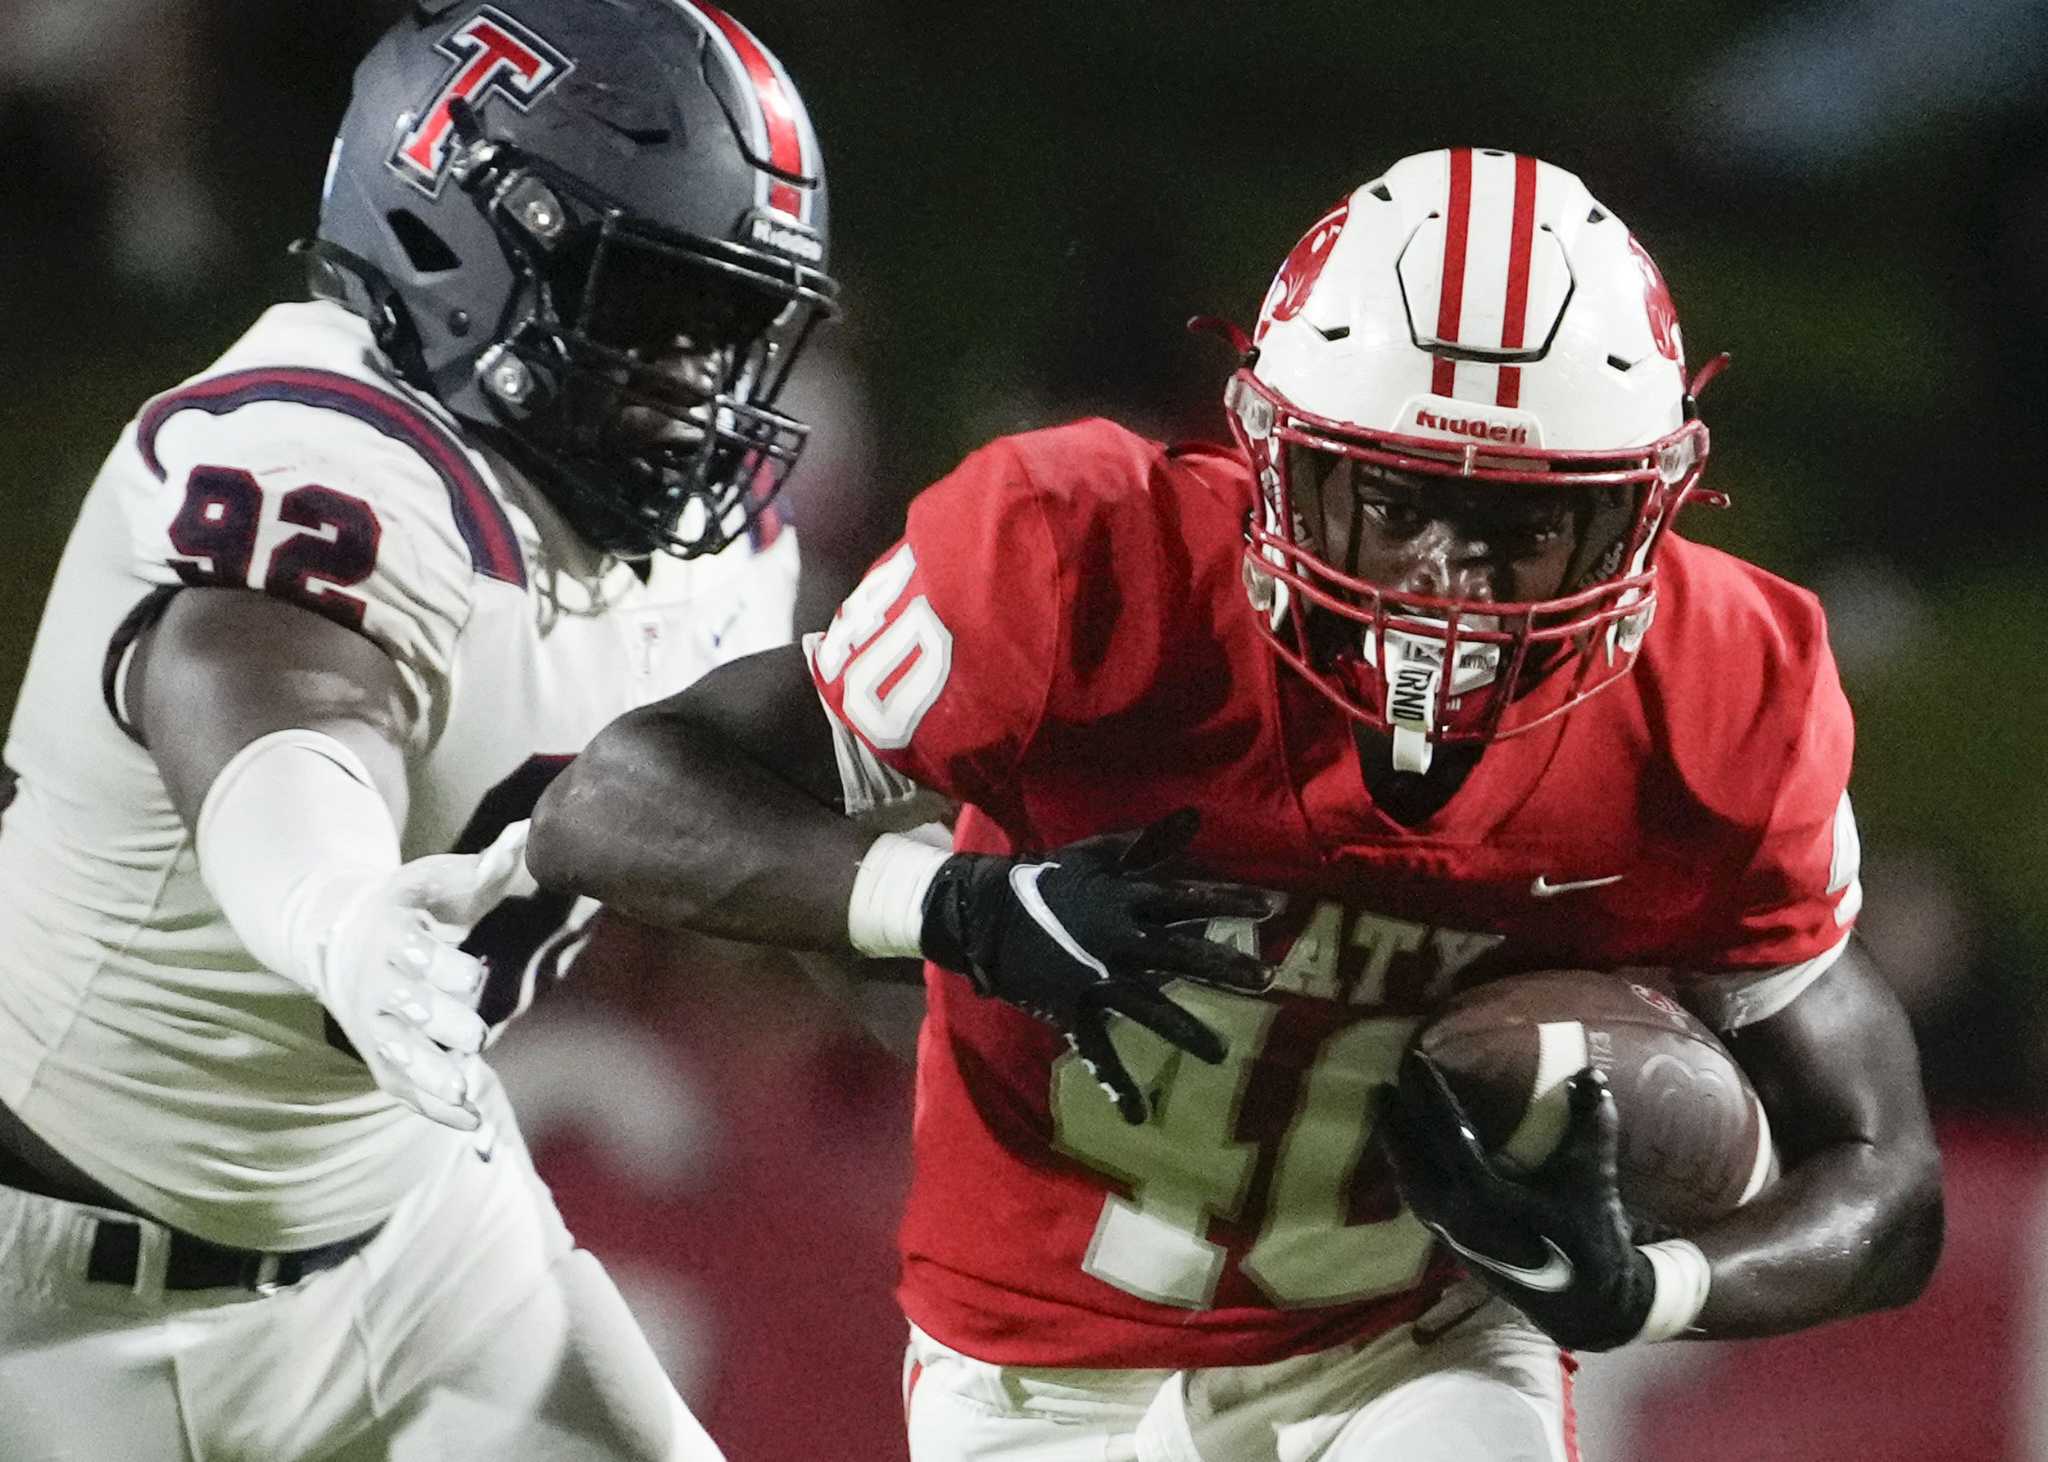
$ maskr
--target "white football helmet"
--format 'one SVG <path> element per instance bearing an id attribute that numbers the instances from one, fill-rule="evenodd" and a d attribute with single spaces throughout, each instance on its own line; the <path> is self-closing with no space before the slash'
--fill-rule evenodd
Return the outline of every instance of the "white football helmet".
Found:
<path id="1" fill-rule="evenodd" d="M 1535 157 L 1462 147 L 1408 157 L 1334 206 L 1295 247 L 1276 276 L 1225 402 L 1260 484 L 1261 508 L 1247 529 L 1246 582 L 1277 654 L 1350 715 L 1394 735 L 1396 766 L 1426 770 L 1434 744 L 1498 740 L 1531 729 L 1613 683 L 1632 666 L 1656 608 L 1655 547 L 1675 512 L 1690 497 L 1721 500 L 1698 486 L 1709 443 L 1691 394 L 1720 365 L 1717 359 L 1689 389 L 1677 316 L 1659 270 L 1628 230 L 1574 175 Z M 1288 472 L 1289 448 L 1330 453 L 1420 476 L 1587 489 L 1590 547 L 1559 597 L 1522 604 L 1408 594 L 1358 579 L 1324 553 L 1301 516 Z M 1356 625 L 1336 654 L 1310 647 L 1312 608 Z"/>

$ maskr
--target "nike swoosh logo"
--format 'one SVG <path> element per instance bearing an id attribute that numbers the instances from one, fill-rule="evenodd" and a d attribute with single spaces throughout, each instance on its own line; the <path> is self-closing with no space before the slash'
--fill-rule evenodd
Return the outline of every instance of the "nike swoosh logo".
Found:
<path id="1" fill-rule="evenodd" d="M 1466 1260 L 1526 1288 L 1547 1293 L 1561 1292 L 1571 1285 L 1575 1272 L 1572 1262 L 1548 1237 L 1541 1239 L 1550 1255 L 1542 1265 L 1534 1268 L 1516 1265 L 1475 1251 L 1463 1245 L 1442 1230 L 1436 1229 L 1437 1236 L 1449 1247 Z"/>
<path id="2" fill-rule="evenodd" d="M 1597 878 L 1553 883 L 1540 873 L 1531 884 L 1530 891 L 1533 896 L 1540 898 L 1554 897 L 1561 894 L 1606 886 L 1622 881 L 1627 875 L 1620 874 Z"/>
<path id="3" fill-rule="evenodd" d="M 1010 871 L 1009 880 L 1013 893 L 1029 917 L 1075 962 L 1091 970 L 1099 980 L 1108 980 L 1111 974 L 1104 963 L 1082 947 L 1048 904 L 1039 886 L 1039 881 L 1046 872 L 1059 866 L 1057 861 L 1016 865 Z"/>
<path id="4" fill-rule="evenodd" d="M 719 647 L 726 636 L 738 622 L 746 607 L 742 605 L 730 612 L 719 626 L 710 633 L 710 647 L 715 650 Z"/>

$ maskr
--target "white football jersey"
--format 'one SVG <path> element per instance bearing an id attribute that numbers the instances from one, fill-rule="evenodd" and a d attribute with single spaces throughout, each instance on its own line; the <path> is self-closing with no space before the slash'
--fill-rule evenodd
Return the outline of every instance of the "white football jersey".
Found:
<path id="1" fill-rule="evenodd" d="M 439 405 L 389 376 L 362 322 L 330 303 L 275 307 L 211 369 L 148 404 L 124 433 L 89 494 L 56 574 L 4 753 L 19 789 L 0 821 L 0 1100 L 92 1177 L 162 1220 L 221 1243 L 284 1251 L 335 1241 L 379 1222 L 441 1144 L 466 1141 L 376 1090 L 364 1065 L 335 1043 L 313 997 L 252 961 L 213 902 L 149 753 L 125 728 L 120 693 L 125 651 L 169 594 L 186 585 L 230 586 L 277 595 L 356 627 L 393 657 L 417 711 L 404 856 L 479 849 L 531 808 L 550 777 L 618 713 L 679 690 L 719 662 L 788 640 L 798 571 L 794 534 L 771 520 L 718 556 L 652 559 L 647 578 L 588 549 L 519 474 L 471 446 Z M 549 895 L 506 901 L 480 925 L 467 946 L 492 960 L 483 1013 L 501 1022 L 573 957 L 594 904 Z"/>

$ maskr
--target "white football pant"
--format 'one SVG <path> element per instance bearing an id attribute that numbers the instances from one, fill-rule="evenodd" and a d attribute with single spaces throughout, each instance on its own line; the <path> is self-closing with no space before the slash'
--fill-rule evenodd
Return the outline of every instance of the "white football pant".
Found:
<path id="1" fill-rule="evenodd" d="M 137 1459 L 162 1462 L 550 1462 L 715 1462 L 721 1455 L 687 1411 L 602 1267 L 572 1242 L 518 1135 L 509 1106 L 495 1083 L 481 1104 L 498 1133 L 488 1162 L 468 1148 L 409 1194 L 371 1244 L 345 1262 L 267 1297 L 243 1290 L 161 1291 L 163 1229 L 144 1222 L 140 1276 L 132 1289 L 84 1278 L 96 1220 L 107 1211 L 0 1188 L 0 1457 L 12 1462 Z"/>
<path id="2" fill-rule="evenodd" d="M 1509 1307 L 1468 1282 L 1454 1287 L 1425 1320 L 1368 1341 L 1263 1365 L 1189 1370 L 1076 1370 L 993 1366 L 960 1355 L 913 1328 L 904 1374 L 912 1462 L 1440 1462 L 1579 1462 L 1569 1406 L 1572 1362 Z"/>

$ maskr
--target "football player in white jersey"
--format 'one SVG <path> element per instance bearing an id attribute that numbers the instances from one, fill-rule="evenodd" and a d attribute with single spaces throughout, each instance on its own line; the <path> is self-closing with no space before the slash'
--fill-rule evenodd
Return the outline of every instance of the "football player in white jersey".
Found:
<path id="1" fill-rule="evenodd" d="M 565 1232 L 479 1049 L 573 958 L 594 904 L 535 890 L 505 830 L 597 729 L 628 708 L 672 694 L 718 662 L 789 638 L 797 544 L 770 504 L 806 433 L 774 404 L 789 367 L 832 300 L 820 155 L 805 110 L 781 64 L 739 23 L 699 0 L 417 0 L 360 66 L 308 254 L 315 299 L 272 309 L 211 368 L 144 405 L 92 486 L 54 582 L 9 736 L 0 850 L 0 1456 L 122 1458 L 713 1458 L 601 1268 Z"/>

